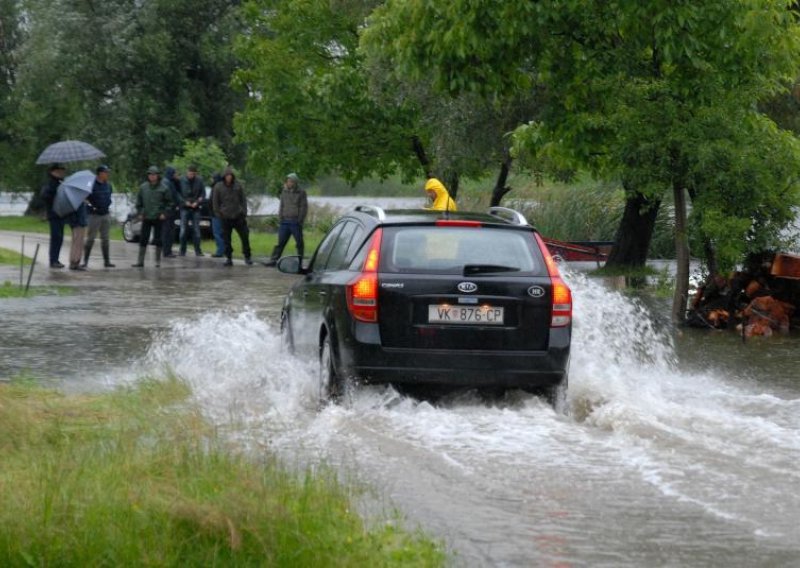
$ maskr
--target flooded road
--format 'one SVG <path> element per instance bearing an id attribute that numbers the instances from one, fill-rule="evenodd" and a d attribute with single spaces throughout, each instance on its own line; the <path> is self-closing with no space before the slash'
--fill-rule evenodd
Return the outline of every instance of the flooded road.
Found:
<path id="1" fill-rule="evenodd" d="M 189 382 L 209 418 L 257 452 L 270 450 L 301 466 L 322 462 L 333 464 L 343 475 L 374 488 L 372 497 L 443 540 L 457 566 L 794 566 L 800 564 L 800 336 L 743 342 L 736 335 L 692 330 L 674 335 L 664 323 L 670 308 L 665 301 L 638 302 L 578 273 L 566 274 L 575 296 L 575 322 L 569 398 L 571 416 L 559 416 L 538 398 L 513 392 L 501 401 L 485 402 L 467 393 L 436 406 L 401 396 L 389 388 L 361 388 L 342 405 L 316 410 L 316 363 L 288 358 L 281 353 L 277 330 L 281 298 L 294 279 L 261 266 L 223 269 L 217 259 L 185 257 L 161 268 L 94 270 L 83 274 L 37 269 L 37 283 L 75 286 L 74 294 L 0 301 L 0 378 L 23 374 L 47 380 L 69 391 L 109 388 L 145 375 L 160 376 L 168 369 Z M 132 263 L 136 247 L 118 244 L 112 252 L 119 267 Z M 14 280 L 13 268 L 0 269 L 0 280 Z"/>

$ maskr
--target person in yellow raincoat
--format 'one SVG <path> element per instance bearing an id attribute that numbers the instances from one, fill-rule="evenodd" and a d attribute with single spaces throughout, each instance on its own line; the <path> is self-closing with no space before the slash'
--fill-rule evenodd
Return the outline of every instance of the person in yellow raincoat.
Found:
<path id="1" fill-rule="evenodd" d="M 424 188 L 429 197 L 432 199 L 432 205 L 425 209 L 443 211 L 456 211 L 457 207 L 455 202 L 450 196 L 448 191 L 442 183 L 442 182 L 435 178 L 431 178 L 427 180 Z"/>

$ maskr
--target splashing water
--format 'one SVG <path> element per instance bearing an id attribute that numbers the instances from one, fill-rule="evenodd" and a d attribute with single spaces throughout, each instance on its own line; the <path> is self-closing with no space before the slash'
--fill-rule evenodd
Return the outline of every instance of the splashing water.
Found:
<path id="1" fill-rule="evenodd" d="M 145 362 L 150 369 L 168 369 L 189 383 L 209 419 L 278 452 L 306 452 L 304 462 L 317 456 L 361 470 L 438 527 L 449 522 L 437 512 L 441 507 L 462 525 L 453 533 L 469 533 L 471 526 L 458 506 L 477 508 L 492 518 L 476 518 L 474 530 L 482 535 L 494 521 L 505 538 L 529 539 L 541 513 L 526 510 L 524 518 L 506 518 L 511 514 L 474 501 L 479 492 L 485 500 L 519 499 L 520 488 L 558 486 L 559 508 L 601 507 L 609 497 L 597 493 L 598 487 L 618 496 L 624 506 L 649 511 L 656 507 L 675 531 L 686 516 L 702 524 L 688 527 L 680 542 L 697 538 L 702 550 L 705 527 L 727 526 L 723 532 L 795 542 L 800 536 L 800 497 L 795 497 L 800 459 L 800 403 L 746 387 L 713 372 L 689 373 L 681 370 L 670 331 L 657 329 L 643 305 L 580 274 L 566 273 L 575 298 L 573 343 L 569 385 L 570 419 L 557 415 L 540 399 L 516 392 L 490 405 L 467 393 L 436 405 L 407 398 L 388 387 L 358 388 L 345 404 L 317 410 L 317 361 L 301 361 L 281 353 L 279 331 L 251 311 L 207 313 L 196 319 L 178 321 L 154 338 Z M 564 530 L 597 535 L 608 529 L 582 516 L 583 526 Z M 423 479 L 412 491 L 404 489 L 400 475 Z M 631 525 L 631 539 L 645 529 Z M 588 550 L 595 554 L 599 546 L 596 539 Z M 595 490 L 575 491 L 589 483 Z"/>

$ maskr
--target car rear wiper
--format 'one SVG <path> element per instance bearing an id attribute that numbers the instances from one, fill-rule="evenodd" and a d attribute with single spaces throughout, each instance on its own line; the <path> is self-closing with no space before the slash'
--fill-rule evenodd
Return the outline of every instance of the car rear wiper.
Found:
<path id="1" fill-rule="evenodd" d="M 482 264 L 472 264 L 470 265 L 465 265 L 463 271 L 464 276 L 466 276 L 483 273 L 507 272 L 512 271 L 520 271 L 519 267 L 515 267 L 502 265 Z"/>

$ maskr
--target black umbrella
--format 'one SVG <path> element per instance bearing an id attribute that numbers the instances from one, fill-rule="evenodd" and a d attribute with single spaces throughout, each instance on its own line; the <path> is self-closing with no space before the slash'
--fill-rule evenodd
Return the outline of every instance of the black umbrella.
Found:
<path id="1" fill-rule="evenodd" d="M 74 140 L 68 140 L 52 144 L 45 149 L 36 160 L 36 164 L 63 163 L 97 159 L 106 156 L 102 151 L 85 142 Z"/>

